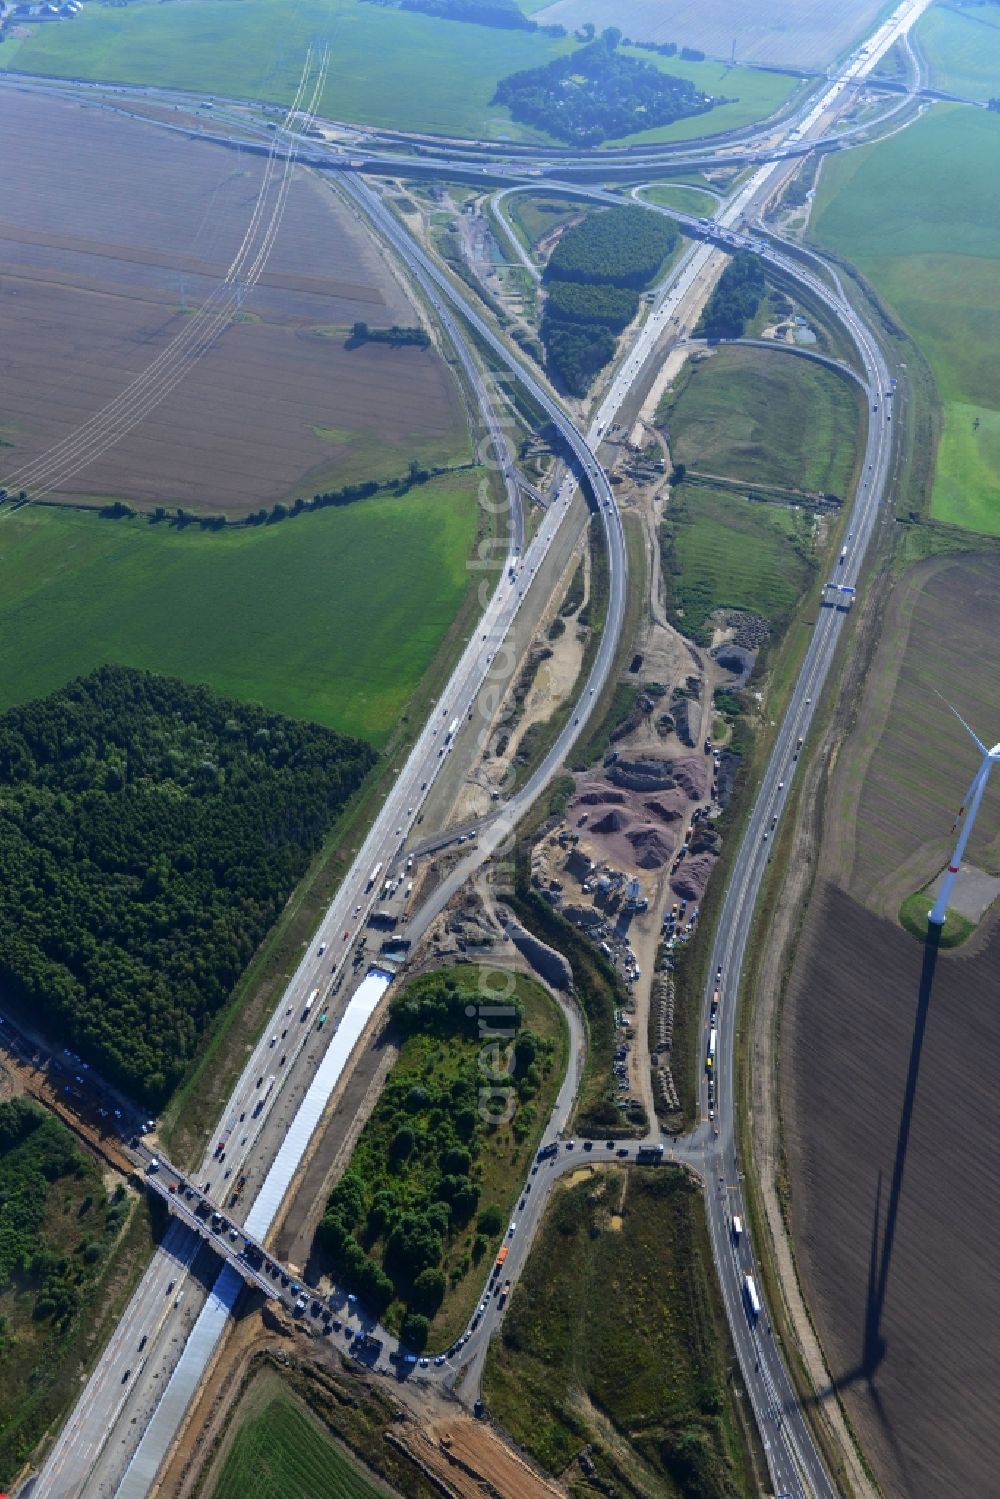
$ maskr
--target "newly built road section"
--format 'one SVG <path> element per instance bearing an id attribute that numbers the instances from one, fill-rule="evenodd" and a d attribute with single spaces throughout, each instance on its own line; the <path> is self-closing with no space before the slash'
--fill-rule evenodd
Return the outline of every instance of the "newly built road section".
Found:
<path id="1" fill-rule="evenodd" d="M 530 578 L 566 512 L 573 481 L 569 479 L 519 563 L 510 563 L 488 606 L 481 631 L 488 639 L 469 646 L 397 781 L 286 994 L 283 1005 L 299 1006 L 315 988 L 323 999 L 344 959 L 324 956 L 330 946 L 337 955 L 376 897 L 367 872 L 398 857 L 429 784 L 448 749 L 446 723 L 466 716 Z M 342 185 L 402 255 L 446 326 L 451 302 L 513 373 L 563 436 L 592 495 L 609 546 L 611 589 L 601 652 L 574 716 L 543 766 L 489 833 L 481 836 L 476 863 L 490 852 L 522 809 L 563 760 L 608 676 L 623 616 L 625 573 L 624 537 L 612 492 L 592 450 L 663 330 L 651 317 L 602 406 L 588 443 L 549 394 L 388 213 L 375 194 L 357 176 L 343 174 Z M 731 1207 L 708 1194 L 712 1236 L 733 1332 L 777 1487 L 791 1494 L 834 1493 L 795 1400 L 784 1364 L 771 1339 L 762 1352 L 756 1322 L 752 1327 L 739 1302 L 740 1266 L 728 1249 Z M 92 1491 L 89 1480 L 108 1434 L 117 1442 L 133 1417 L 114 1382 L 123 1359 L 134 1357 L 126 1335 L 114 1337 L 35 1492 L 74 1495 Z M 753 832 L 781 809 L 776 755 L 769 770 L 728 890 L 717 951 L 734 987 L 766 858 L 754 844 Z M 129 1493 L 148 1493 L 156 1447 L 164 1452 L 215 1345 L 232 1298 L 220 1280 L 213 1311 L 166 1386 L 171 1396 L 154 1422 L 141 1408 L 138 1414 L 152 1440 L 136 1453 Z M 781 749 L 808 723 L 812 700 L 825 678 L 839 632 L 838 615 L 828 610 L 820 620 L 778 744 Z M 723 1167 L 733 1160 L 732 1079 L 732 1019 L 723 1024 L 719 1060 L 721 1133 L 716 1147 L 705 1141 L 706 1162 Z M 858 495 L 857 568 L 874 521 L 888 462 L 869 433 L 868 491 Z M 160 1251 L 122 1322 L 131 1333 L 162 1305 L 165 1255 Z M 769 248 L 763 254 L 787 274 L 806 281 L 843 322 L 853 316 L 828 286 Z M 234 1113 L 253 1092 L 259 1071 L 269 1063 L 266 1031 L 230 1101 Z M 750 212 L 779 163 L 774 163 L 754 193 L 751 182 L 721 219 L 725 225 Z M 869 385 L 885 385 L 873 341 L 856 319 Z M 913 0 L 881 28 L 885 46 L 920 12 L 927 0 Z M 190 1252 L 172 1227 L 167 1243 L 181 1258 Z M 821 99 L 810 118 L 819 123 L 830 106 Z M 698 245 L 683 264 L 686 273 L 700 251 L 713 252 Z"/>

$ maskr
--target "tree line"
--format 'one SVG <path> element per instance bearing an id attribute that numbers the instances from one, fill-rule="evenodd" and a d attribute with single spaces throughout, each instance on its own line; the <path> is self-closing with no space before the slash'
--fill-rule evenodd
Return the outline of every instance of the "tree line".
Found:
<path id="1" fill-rule="evenodd" d="M 377 758 L 368 744 L 151 672 L 108 665 L 40 700 L 9 710 L 0 720 L 0 875 L 6 895 L 0 911 L 0 982 L 46 1031 L 96 1065 L 107 1078 L 150 1106 L 159 1107 L 177 1083 L 250 958 L 284 905 L 332 823 Z"/>

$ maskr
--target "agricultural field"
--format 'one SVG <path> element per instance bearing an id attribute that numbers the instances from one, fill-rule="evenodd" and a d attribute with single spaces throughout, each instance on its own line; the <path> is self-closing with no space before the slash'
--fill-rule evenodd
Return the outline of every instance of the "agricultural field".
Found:
<path id="1" fill-rule="evenodd" d="M 361 1134 L 347 1170 L 329 1198 L 317 1234 L 318 1263 L 329 1264 L 366 1307 L 386 1318 L 413 1350 L 445 1348 L 468 1322 L 515 1205 L 537 1142 L 565 1074 L 567 1033 L 563 1017 L 545 991 L 533 979 L 513 974 L 509 1001 L 493 970 L 485 998 L 481 969 L 462 966 L 414 979 L 391 1006 L 391 1017 L 402 1047 L 382 1093 Z M 492 1005 L 485 1023 L 499 1034 L 483 1039 L 478 1004 Z M 497 1005 L 511 1004 L 508 1018 L 498 1018 Z"/>
<path id="2" fill-rule="evenodd" d="M 534 14 L 541 25 L 559 22 L 572 30 L 589 20 L 599 30 L 615 25 L 631 38 L 700 49 L 713 59 L 728 59 L 734 50 L 738 62 L 787 65 L 816 68 L 826 65 L 871 27 L 882 8 L 876 0 L 847 0 L 834 10 L 820 0 L 802 0 L 791 10 L 784 0 L 761 0 L 751 8 L 741 0 L 721 0 L 707 7 L 698 0 L 677 0 L 667 8 L 660 0 L 557 0 Z"/>
<path id="3" fill-rule="evenodd" d="M 645 1170 L 582 1170 L 554 1195 L 487 1360 L 483 1394 L 492 1415 L 547 1470 L 559 1475 L 577 1495 L 612 1491 L 624 1499 L 655 1493 L 675 1498 L 728 1499 L 756 1492 L 731 1402 L 732 1378 L 728 1342 L 713 1280 L 699 1192 L 680 1172 L 664 1167 Z M 587 1442 L 597 1471 L 594 1483 L 587 1482 L 575 1459 Z"/>
<path id="4" fill-rule="evenodd" d="M 884 143 L 848 153 L 823 165 L 812 226 L 814 237 L 858 266 L 899 318 L 929 361 L 936 381 L 942 424 L 931 501 L 932 517 L 981 533 L 1000 536 L 1000 467 L 998 463 L 1000 395 L 1000 178 L 994 169 L 1000 144 L 1000 120 L 993 114 L 943 104 L 915 124 Z"/>
<path id="5" fill-rule="evenodd" d="M 673 486 L 661 527 L 661 549 L 668 608 L 679 629 L 697 641 L 709 641 L 708 617 L 714 610 L 725 606 L 765 617 L 776 632 L 784 627 L 814 574 L 812 519 L 807 514 L 782 505 L 747 499 L 740 493 L 698 482 Z"/>
<path id="6" fill-rule="evenodd" d="M 932 1499 L 945 1493 L 988 1494 L 1000 1465 L 1000 1435 L 994 1416 L 1000 1396 L 997 1320 L 988 1314 L 996 1288 L 994 1247 L 1000 1234 L 1000 1111 L 997 1090 L 976 1060 L 995 1057 L 1000 1046 L 1000 1014 L 995 1001 L 1000 932 L 995 920 L 984 946 L 931 956 L 894 922 L 877 916 L 834 884 L 816 890 L 803 932 L 782 1023 L 784 1125 L 798 1274 L 840 1398 L 883 1492 Z M 974 1119 L 975 1151 L 949 1150 L 949 1121 L 967 1113 Z"/>
<path id="7" fill-rule="evenodd" d="M 300 0 L 291 8 L 282 0 L 215 0 L 164 6 L 157 0 L 135 0 L 125 8 L 90 5 L 69 25 L 37 26 L 30 38 L 4 44 L 4 66 L 34 73 L 186 88 L 206 93 L 289 103 L 295 94 L 308 47 L 320 37 L 330 43 L 330 68 L 318 111 L 328 119 L 352 121 L 385 128 L 479 137 L 538 139 L 540 133 L 514 124 L 507 109 L 490 104 L 499 79 L 515 71 L 543 64 L 577 45 L 571 37 L 558 40 L 536 33 L 479 26 L 386 8 L 360 0 Z"/>
<path id="8" fill-rule="evenodd" d="M 668 429 L 672 459 L 692 472 L 739 481 L 746 484 L 847 497 L 855 461 L 860 421 L 859 400 L 852 385 L 821 365 L 780 349 L 720 347 L 708 358 L 689 360 L 658 412 L 658 421 Z"/>
<path id="9" fill-rule="evenodd" d="M 836 877 L 852 897 L 882 916 L 893 917 L 906 895 L 921 888 L 943 868 L 953 845 L 952 823 L 980 760 L 977 750 L 934 689 L 944 694 L 988 745 L 1000 738 L 1000 680 L 989 664 L 1000 626 L 1000 552 L 943 556 L 920 563 L 897 587 L 889 607 L 859 722 L 834 785 L 836 830 L 830 842 Z M 1000 796 L 991 791 L 983 803 L 968 852 L 969 861 L 993 874 L 1000 874 Z"/>
<path id="10" fill-rule="evenodd" d="M 113 521 L 59 509 L 32 506 L 6 515 L 0 525 L 0 710 L 40 695 L 108 661 L 151 669 L 212 686 L 217 691 L 384 745 L 452 626 L 470 587 L 466 563 L 477 532 L 473 474 L 462 474 L 416 487 L 404 496 L 379 496 L 345 507 L 292 517 L 274 526 L 209 533 L 134 520 Z"/>
<path id="11" fill-rule="evenodd" d="M 939 3 L 931 6 L 918 21 L 913 36 L 928 67 L 928 80 L 931 88 L 984 102 L 997 94 L 1000 71 L 1000 19 L 994 6 L 986 3 L 951 4 Z"/>
<path id="12" fill-rule="evenodd" d="M 294 178 L 268 267 L 216 344 L 149 415 L 116 445 L 56 486 L 49 498 L 75 503 L 122 500 L 148 510 L 157 505 L 236 516 L 353 481 L 402 475 L 412 458 L 433 466 L 468 460 L 469 444 L 461 394 L 437 351 L 373 343 L 344 347 L 353 322 L 414 324 L 418 316 L 379 251 L 325 182 L 304 173 Z M 115 397 L 184 330 L 186 320 L 220 284 L 251 219 L 262 173 L 262 160 L 207 146 L 93 109 L 6 90 L 0 98 L 0 128 L 8 145 L 0 160 L 0 334 L 8 373 L 0 404 L 0 486 L 19 488 L 18 474 Z M 85 16 L 125 15 L 91 6 Z"/>
<path id="13" fill-rule="evenodd" d="M 1000 937 L 996 908 L 963 948 L 935 953 L 896 924 L 900 901 L 940 871 L 953 844 L 952 822 L 978 761 L 975 749 L 934 689 L 942 690 L 989 743 L 998 737 L 1000 686 L 990 664 L 1000 618 L 1000 553 L 932 557 L 908 571 L 893 593 L 852 731 L 838 756 L 827 799 L 817 887 L 806 915 L 782 1017 L 783 1118 L 798 1272 L 838 1390 L 883 1492 L 932 1499 L 945 1492 L 988 1493 L 1000 1463 L 1000 1435 L 992 1415 L 1000 1398 L 995 1320 L 983 1314 L 995 1294 L 993 1251 L 1000 1229 L 1000 1104 L 977 1059 L 994 1057 L 1000 1044 L 1000 1021 L 994 1000 Z M 1000 872 L 1000 795 L 989 787 L 969 850 L 973 864 Z M 968 1111 L 975 1119 L 976 1152 L 949 1151 L 948 1119 Z"/>
<path id="14" fill-rule="evenodd" d="M 308 1495 L 310 1499 L 386 1499 L 390 1491 L 364 1474 L 322 1430 L 317 1421 L 291 1396 L 276 1393 L 257 1413 L 241 1425 L 213 1489 L 211 1499 L 283 1499 L 292 1495 Z"/>

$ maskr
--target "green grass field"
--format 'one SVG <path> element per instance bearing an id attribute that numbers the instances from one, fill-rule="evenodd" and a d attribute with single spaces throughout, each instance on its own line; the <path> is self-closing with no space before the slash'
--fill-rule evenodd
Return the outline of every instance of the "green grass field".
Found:
<path id="1" fill-rule="evenodd" d="M 44 694 L 108 660 L 172 674 L 278 710 L 384 744 L 455 619 L 470 582 L 465 565 L 476 536 L 475 476 L 470 472 L 416 488 L 404 497 L 378 497 L 352 506 L 307 514 L 265 528 L 217 533 L 174 530 L 137 521 L 111 521 L 55 508 L 31 507 L 0 518 L 0 709 Z"/>
<path id="2" fill-rule="evenodd" d="M 672 457 L 691 470 L 744 482 L 846 496 L 854 464 L 859 424 L 858 397 L 848 383 L 820 364 L 780 351 L 721 346 L 710 358 L 688 362 L 658 416 L 669 428 Z"/>
<path id="3" fill-rule="evenodd" d="M 31 39 L 5 43 L 3 65 L 31 72 L 174 87 L 288 103 L 294 95 L 309 43 L 326 40 L 330 46 L 330 68 L 320 110 L 328 118 L 358 121 L 387 128 L 537 140 L 539 133 L 513 123 L 507 109 L 489 105 L 499 79 L 510 72 L 543 64 L 575 46 L 571 38 L 559 41 L 537 33 L 502 30 L 452 22 L 354 0 L 216 0 L 209 4 L 162 5 L 158 0 L 136 0 L 124 8 L 90 5 L 71 23 L 37 27 Z"/>
<path id="4" fill-rule="evenodd" d="M 705 216 L 713 214 L 718 203 L 717 194 L 691 186 L 679 184 L 675 185 L 659 183 L 643 190 L 640 196 L 648 201 L 683 212 Z"/>
<path id="5" fill-rule="evenodd" d="M 712 97 L 724 97 L 731 102 L 718 106 L 708 113 L 692 116 L 655 129 L 626 137 L 614 144 L 687 140 L 741 128 L 772 114 L 784 104 L 799 85 L 795 78 L 780 74 L 730 66 L 715 61 L 689 62 L 676 57 L 664 58 L 638 49 L 624 49 L 628 54 L 652 63 L 673 76 L 689 79 L 701 91 Z"/>
<path id="6" fill-rule="evenodd" d="M 90 5 L 71 24 L 37 25 L 32 36 L 4 43 L 3 67 L 50 75 L 156 85 L 287 103 L 293 97 L 309 43 L 321 40 L 331 44 L 330 70 L 320 109 L 323 116 L 389 128 L 515 140 L 549 139 L 544 133 L 513 122 L 506 108 L 490 104 L 499 79 L 515 71 L 539 66 L 579 45 L 574 39 L 452 22 L 353 0 L 212 0 L 211 4 L 162 5 L 159 0 L 134 0 L 125 7 Z M 630 138 L 654 141 L 717 133 L 755 120 L 777 109 L 795 85 L 794 79 L 711 63 L 689 63 L 670 58 L 669 72 L 692 79 L 702 91 L 739 99 L 708 114 Z"/>
<path id="7" fill-rule="evenodd" d="M 630 1499 L 651 1494 L 729 1499 L 755 1492 L 732 1412 L 727 1377 L 728 1342 L 711 1276 L 700 1193 L 677 1170 L 663 1169 L 600 1172 L 555 1194 L 487 1360 L 484 1395 L 491 1413 L 546 1469 L 570 1479 L 570 1492 L 597 1493 L 597 1486 L 577 1484 L 577 1469 L 568 1466 L 588 1441 L 603 1490 Z"/>
<path id="8" fill-rule="evenodd" d="M 814 235 L 857 265 L 899 317 L 932 366 L 942 410 L 942 439 L 938 450 L 932 502 L 932 517 L 990 535 L 1000 535 L 1000 466 L 997 461 L 1000 402 L 1000 175 L 995 168 L 1000 150 L 1000 119 L 991 114 L 943 104 L 902 133 L 882 143 L 829 160 L 822 171 L 814 221 Z"/>
<path id="9" fill-rule="evenodd" d="M 708 615 L 717 607 L 739 608 L 765 617 L 776 629 L 782 626 L 809 583 L 814 568 L 809 556 L 809 521 L 803 514 L 782 506 L 749 501 L 731 492 L 702 485 L 686 484 L 674 489 L 661 529 L 664 574 L 672 616 L 683 632 L 698 640 Z"/>
<path id="10" fill-rule="evenodd" d="M 929 67 L 929 83 L 934 88 L 969 98 L 984 101 L 997 94 L 1000 83 L 1000 17 L 994 5 L 972 4 L 960 8 L 936 3 L 920 18 L 913 34 Z"/>
<path id="11" fill-rule="evenodd" d="M 212 1499 L 384 1499 L 390 1491 L 375 1483 L 341 1452 L 296 1401 L 278 1394 L 240 1428 L 212 1492 Z"/>

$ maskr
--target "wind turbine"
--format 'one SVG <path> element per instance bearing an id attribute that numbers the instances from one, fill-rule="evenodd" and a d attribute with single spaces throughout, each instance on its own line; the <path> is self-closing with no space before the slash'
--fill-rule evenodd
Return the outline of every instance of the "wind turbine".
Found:
<path id="1" fill-rule="evenodd" d="M 952 832 L 964 815 L 964 823 L 934 906 L 928 914 L 928 922 L 941 927 L 946 919 L 948 900 L 958 874 L 962 858 L 994 763 L 1000 762 L 1000 742 L 988 750 L 952 706 L 951 711 L 955 714 L 977 746 L 983 758 L 956 817 Z"/>

